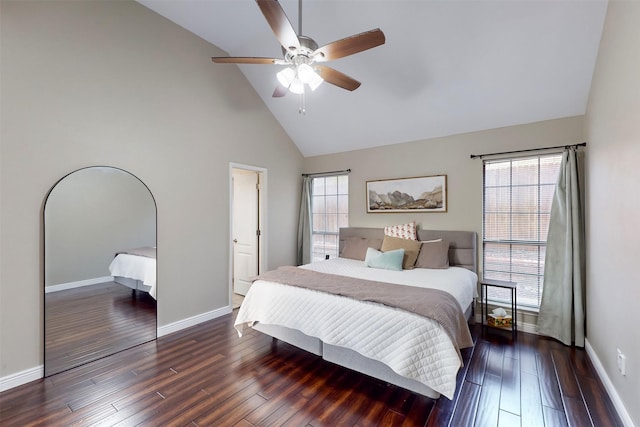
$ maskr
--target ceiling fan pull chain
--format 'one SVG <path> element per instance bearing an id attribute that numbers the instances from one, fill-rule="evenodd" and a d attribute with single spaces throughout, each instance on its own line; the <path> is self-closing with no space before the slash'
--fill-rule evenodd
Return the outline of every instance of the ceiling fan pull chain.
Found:
<path id="1" fill-rule="evenodd" d="M 299 114 L 304 115 L 306 115 L 305 100 L 305 94 L 304 89 L 302 93 L 300 93 L 299 104 Z"/>

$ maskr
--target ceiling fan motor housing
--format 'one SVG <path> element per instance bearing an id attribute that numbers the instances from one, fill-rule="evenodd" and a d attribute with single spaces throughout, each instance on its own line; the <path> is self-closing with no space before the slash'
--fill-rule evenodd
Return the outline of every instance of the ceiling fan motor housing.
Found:
<path id="1" fill-rule="evenodd" d="M 302 35 L 297 35 L 300 44 L 300 48 L 293 47 L 289 47 L 289 49 L 281 48 L 286 61 L 298 65 L 304 63 L 309 64 L 307 63 L 313 62 L 313 52 L 318 49 L 318 45 L 312 38 Z"/>

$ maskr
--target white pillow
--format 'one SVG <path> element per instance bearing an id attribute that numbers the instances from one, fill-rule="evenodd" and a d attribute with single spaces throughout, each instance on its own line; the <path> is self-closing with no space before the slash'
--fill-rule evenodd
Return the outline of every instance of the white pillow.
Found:
<path id="1" fill-rule="evenodd" d="M 432 243 L 441 242 L 444 240 L 441 238 L 437 239 L 431 240 L 420 241 L 421 244 L 428 243 Z"/>

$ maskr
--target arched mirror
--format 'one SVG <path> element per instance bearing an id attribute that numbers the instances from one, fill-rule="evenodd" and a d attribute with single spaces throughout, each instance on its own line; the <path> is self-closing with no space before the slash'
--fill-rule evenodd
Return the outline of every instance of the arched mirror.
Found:
<path id="1" fill-rule="evenodd" d="M 156 298 L 156 204 L 147 186 L 135 176 L 121 169 L 110 167 L 88 167 L 71 173 L 56 183 L 50 191 L 44 205 L 44 370 L 46 377 L 155 339 L 157 331 Z"/>

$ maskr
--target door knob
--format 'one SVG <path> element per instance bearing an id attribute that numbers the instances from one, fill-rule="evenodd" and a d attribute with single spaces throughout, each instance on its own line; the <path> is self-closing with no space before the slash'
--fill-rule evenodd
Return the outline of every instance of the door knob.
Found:
<path id="1" fill-rule="evenodd" d="M 238 242 L 237 239 L 233 239 L 233 242 L 236 243 Z"/>

